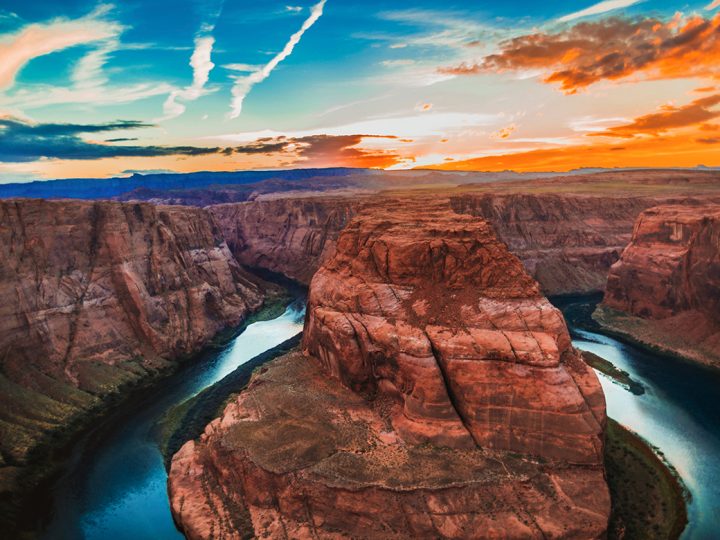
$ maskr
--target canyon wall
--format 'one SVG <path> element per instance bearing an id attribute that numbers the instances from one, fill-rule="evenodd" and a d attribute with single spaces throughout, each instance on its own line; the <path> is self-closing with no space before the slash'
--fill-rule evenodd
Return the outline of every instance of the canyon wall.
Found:
<path id="1" fill-rule="evenodd" d="M 262 305 L 263 292 L 235 260 L 208 212 L 201 209 L 104 202 L 10 200 L 0 201 L 0 433 L 1 478 L 7 478 L 22 465 L 37 442 L 54 429 L 64 427 L 127 384 L 169 366 L 173 361 L 197 351 L 221 330 L 239 324 L 248 313 Z"/>
<path id="2" fill-rule="evenodd" d="M 303 284 L 309 284 L 312 276 L 323 261 L 333 253 L 337 236 L 362 204 L 356 199 L 329 197 L 291 199 L 286 198 L 244 203 L 216 205 L 207 207 L 220 227 L 231 251 L 242 264 L 254 268 L 260 268 L 282 274 Z"/>
<path id="3" fill-rule="evenodd" d="M 603 302 L 594 317 L 609 329 L 622 333 L 645 344 L 695 360 L 720 367 L 720 204 L 707 204 L 694 206 L 666 205 L 648 209 L 638 217 L 631 242 L 624 251 L 620 259 L 611 269 Z"/>
<path id="4" fill-rule="evenodd" d="M 445 204 L 397 202 L 364 209 L 340 234 L 335 251 L 312 278 L 303 348 L 265 366 L 196 441 L 187 442 L 173 458 L 168 481 L 174 517 L 188 538 L 272 537 L 277 538 L 603 538 L 611 504 L 603 475 L 604 399 L 598 379 L 573 350 L 562 316 L 540 293 L 538 285 L 483 220 L 451 212 Z"/>
<path id="5" fill-rule="evenodd" d="M 630 241 L 634 222 L 640 211 L 657 204 L 657 199 L 650 197 L 617 197 L 568 194 L 496 194 L 458 195 L 450 200 L 456 211 L 485 218 L 492 223 L 498 235 L 521 260 L 529 272 L 541 285 L 547 295 L 598 292 L 604 290 L 610 266 L 617 261 L 624 248 Z"/>
<path id="6" fill-rule="evenodd" d="M 492 223 L 499 237 L 521 261 L 547 294 L 585 293 L 603 291 L 610 268 L 630 240 L 634 221 L 641 211 L 658 203 L 658 197 L 598 197 L 587 195 L 468 193 L 450 197 L 438 195 L 437 202 L 447 201 L 456 212 L 480 217 Z M 299 199 L 288 198 L 211 206 L 207 209 L 214 215 L 232 251 L 239 261 L 246 265 L 278 272 L 308 285 L 315 271 L 333 252 L 337 236 L 353 216 L 362 208 L 383 203 L 381 197 L 310 197 Z M 406 197 L 409 205 L 418 197 Z"/>

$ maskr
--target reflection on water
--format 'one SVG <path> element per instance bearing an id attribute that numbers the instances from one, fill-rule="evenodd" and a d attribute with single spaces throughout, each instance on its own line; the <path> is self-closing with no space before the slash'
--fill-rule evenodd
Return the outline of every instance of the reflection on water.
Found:
<path id="1" fill-rule="evenodd" d="M 106 423 L 78 447 L 67 472 L 53 489 L 53 517 L 43 537 L 50 539 L 75 539 L 80 538 L 110 540 L 121 539 L 183 539 L 182 535 L 176 530 L 170 513 L 166 487 L 167 478 L 162 458 L 155 440 L 156 425 L 166 411 L 221 379 L 252 358 L 301 332 L 304 314 L 303 303 L 295 303 L 276 319 L 252 324 L 221 352 L 208 354 L 199 362 L 163 383 L 162 388 L 130 411 L 126 411 Z"/>
<path id="2" fill-rule="evenodd" d="M 608 415 L 635 431 L 662 451 L 670 463 L 677 469 L 691 493 L 692 501 L 688 508 L 689 524 L 681 538 L 707 540 L 720 538 L 720 410 L 717 404 L 720 387 L 720 374 L 697 365 L 649 353 L 611 338 L 578 327 L 577 312 L 570 301 L 559 301 L 558 305 L 565 312 L 573 337 L 573 344 L 578 349 L 590 351 L 608 360 L 645 386 L 646 394 L 636 396 L 614 383 L 604 375 L 598 374 L 606 396 Z"/>

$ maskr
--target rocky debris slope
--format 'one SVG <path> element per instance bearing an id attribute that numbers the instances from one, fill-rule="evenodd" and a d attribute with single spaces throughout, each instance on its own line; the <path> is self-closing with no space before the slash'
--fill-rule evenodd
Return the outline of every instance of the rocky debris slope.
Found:
<path id="1" fill-rule="evenodd" d="M 103 202 L 11 200 L 0 202 L 0 402 L 0 452 L 3 478 L 9 477 L 43 436 L 66 425 L 127 383 L 136 381 L 199 349 L 223 329 L 239 324 L 248 313 L 262 305 L 263 292 L 235 260 L 209 214 L 201 209 Z"/>
<path id="2" fill-rule="evenodd" d="M 277 538 L 600 538 L 605 532 L 611 503 L 603 474 L 604 398 L 598 380 L 573 349 L 561 314 L 540 294 L 538 286 L 484 221 L 423 204 L 412 208 L 406 202 L 362 211 L 340 235 L 334 256 L 326 260 L 311 282 L 303 355 L 296 351 L 266 366 L 196 441 L 187 442 L 173 458 L 169 480 L 172 511 L 188 538 L 272 537 Z"/>
<path id="3" fill-rule="evenodd" d="M 297 199 L 280 199 L 234 204 L 213 205 L 206 209 L 211 212 L 222 231 L 232 252 L 241 263 L 247 266 L 273 271 L 308 285 L 313 275 L 322 262 L 333 253 L 337 237 L 356 212 L 360 204 L 357 200 L 329 197 Z"/>
<path id="4" fill-rule="evenodd" d="M 531 275 L 540 283 L 546 295 L 596 292 L 603 290 L 612 264 L 617 261 L 624 248 L 630 241 L 634 222 L 640 212 L 658 203 L 653 197 L 617 197 L 567 194 L 493 194 L 453 196 L 451 203 L 456 211 L 483 217 L 492 223 L 498 235 L 521 260 Z"/>
<path id="5" fill-rule="evenodd" d="M 611 270 L 603 303 L 593 316 L 610 330 L 620 332 L 642 343 L 698 361 L 720 367 L 720 204 L 707 204 L 699 206 L 664 205 L 647 210 L 638 217 L 631 242 Z"/>

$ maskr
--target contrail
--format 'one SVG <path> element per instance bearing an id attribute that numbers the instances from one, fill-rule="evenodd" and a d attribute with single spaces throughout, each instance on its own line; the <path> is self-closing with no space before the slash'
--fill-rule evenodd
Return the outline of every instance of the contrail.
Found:
<path id="1" fill-rule="evenodd" d="M 266 79 L 279 63 L 288 57 L 299 42 L 304 33 L 319 19 L 322 14 L 326 0 L 322 0 L 311 8 L 311 14 L 305 21 L 299 30 L 290 37 L 284 48 L 263 67 L 247 76 L 237 79 L 232 89 L 231 112 L 228 114 L 230 119 L 237 118 L 241 112 L 244 99 L 254 85 Z"/>
<path id="2" fill-rule="evenodd" d="M 193 70 L 193 80 L 190 86 L 172 91 L 164 103 L 163 108 L 165 116 L 159 120 L 167 120 L 182 115 L 186 109 L 185 105 L 177 101 L 179 97 L 183 101 L 193 101 L 199 98 L 205 92 L 204 88 L 209 79 L 210 73 L 215 66 L 211 59 L 212 50 L 215 40 L 212 35 L 223 8 L 224 2 L 220 2 L 216 11 L 207 22 L 203 23 L 195 38 L 194 50 L 189 63 Z"/>

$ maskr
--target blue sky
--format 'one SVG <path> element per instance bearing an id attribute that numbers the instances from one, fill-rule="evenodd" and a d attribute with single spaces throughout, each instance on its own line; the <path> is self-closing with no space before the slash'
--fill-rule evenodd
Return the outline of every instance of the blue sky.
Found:
<path id="1" fill-rule="evenodd" d="M 691 26 L 716 21 L 719 2 L 674 3 L 649 0 L 510 2 L 406 2 L 330 0 L 323 2 L 296 2 L 211 0 L 94 2 L 85 1 L 1 0 L 0 5 L 0 67 L 0 118 L 0 146 L 3 136 L 13 152 L 0 153 L 0 181 L 73 176 L 108 176 L 130 169 L 219 170 L 341 164 L 403 168 L 590 144 L 588 131 L 632 124 L 634 119 L 669 106 L 680 110 L 696 101 L 695 88 L 714 86 L 718 74 L 712 67 L 680 73 L 668 63 L 687 58 L 687 51 L 660 58 L 654 64 L 617 76 L 605 74 L 577 88 L 575 82 L 549 83 L 547 70 L 558 58 L 548 58 L 547 64 L 513 60 L 512 51 L 496 62 L 493 58 L 509 39 L 541 35 L 566 40 L 583 32 L 582 23 L 598 23 L 617 31 L 611 17 L 638 24 L 640 20 L 655 20 L 666 39 Z M 54 143 L 43 131 L 45 125 L 67 125 L 61 142 L 73 148 L 37 149 Z M 101 148 L 96 159 L 78 145 L 125 146 L 115 157 L 112 149 Z M 716 105 L 710 100 L 701 105 L 708 115 L 702 129 L 711 130 Z M 217 152 L 180 152 L 185 147 L 216 148 Z M 106 132 L 78 127 L 114 123 Z M 615 47 L 630 48 L 632 38 L 624 36 Z M 591 53 L 580 46 L 573 54 L 586 60 Z M 717 52 L 714 45 L 703 53 L 708 60 Z M 117 121 L 135 121 L 127 130 Z M 152 152 L 139 147 L 177 150 Z M 639 133 L 636 143 L 647 143 Z"/>

